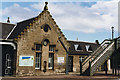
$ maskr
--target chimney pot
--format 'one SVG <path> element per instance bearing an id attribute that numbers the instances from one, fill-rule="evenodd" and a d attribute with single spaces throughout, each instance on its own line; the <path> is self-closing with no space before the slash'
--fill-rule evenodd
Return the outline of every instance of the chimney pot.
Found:
<path id="1" fill-rule="evenodd" d="M 8 23 L 10 23 L 9 16 L 7 22 Z"/>

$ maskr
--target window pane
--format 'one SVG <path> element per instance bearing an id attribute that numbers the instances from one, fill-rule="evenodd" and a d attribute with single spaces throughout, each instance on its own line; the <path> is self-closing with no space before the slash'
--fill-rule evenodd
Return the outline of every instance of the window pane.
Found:
<path id="1" fill-rule="evenodd" d="M 35 66 L 36 69 L 41 69 L 41 53 L 36 53 L 36 57 Z"/>
<path id="2" fill-rule="evenodd" d="M 49 62 L 48 60 L 49 64 L 48 65 L 49 69 L 53 69 L 54 65 L 54 54 L 53 53 L 49 53 Z"/>
<path id="3" fill-rule="evenodd" d="M 40 44 L 36 44 L 36 49 L 37 51 L 41 51 L 42 50 L 42 46 Z"/>
<path id="4" fill-rule="evenodd" d="M 78 45 L 79 44 L 75 44 L 74 46 L 76 51 L 77 51 Z"/>
<path id="5" fill-rule="evenodd" d="M 77 50 L 82 50 L 81 46 L 80 45 L 79 43 L 79 47 L 78 45 Z"/>
<path id="6" fill-rule="evenodd" d="M 54 52 L 54 46 L 51 46 L 50 44 L 49 48 L 49 52 L 50 51 Z"/>
<path id="7" fill-rule="evenodd" d="M 86 45 L 86 50 L 88 51 L 92 51 L 92 49 L 91 45 Z"/>
<path id="8" fill-rule="evenodd" d="M 92 47 L 90 46 L 88 50 L 88 51 L 92 51 Z"/>
<path id="9" fill-rule="evenodd" d="M 86 49 L 88 52 L 88 50 L 90 46 L 91 45 L 86 45 Z"/>

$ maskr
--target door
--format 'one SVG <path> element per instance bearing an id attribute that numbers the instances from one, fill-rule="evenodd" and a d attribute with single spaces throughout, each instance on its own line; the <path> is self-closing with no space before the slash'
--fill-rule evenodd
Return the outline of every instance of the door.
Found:
<path id="1" fill-rule="evenodd" d="M 69 56 L 68 59 L 68 70 L 69 72 L 73 72 L 73 56 Z"/>
<path id="2" fill-rule="evenodd" d="M 9 45 L 2 45 L 2 76 L 9 75 L 13 75 L 13 72 L 15 72 L 15 63 L 17 63 L 13 61 L 15 61 L 15 57 L 13 56 L 15 56 L 13 47 Z"/>

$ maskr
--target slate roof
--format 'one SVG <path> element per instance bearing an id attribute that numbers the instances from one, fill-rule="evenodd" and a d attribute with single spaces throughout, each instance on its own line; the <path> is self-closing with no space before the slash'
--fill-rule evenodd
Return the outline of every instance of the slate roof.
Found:
<path id="1" fill-rule="evenodd" d="M 9 39 L 13 39 L 17 37 L 20 33 L 24 31 L 24 29 L 26 29 L 28 25 L 29 27 L 29 24 L 33 22 L 33 19 L 34 21 L 36 17 L 34 17 L 29 19 L 28 19 L 21 22 L 18 22 L 17 25 L 10 36 L 9 35 Z"/>
<path id="2" fill-rule="evenodd" d="M 69 44 L 70 42 L 69 55 L 89 55 L 96 50 L 99 46 L 99 44 L 87 42 L 77 41 L 72 41 L 68 40 Z M 87 51 L 86 46 L 87 45 L 89 45 L 91 47 L 92 51 Z M 78 49 L 82 49 L 81 50 L 77 50 L 75 49 L 75 45 L 78 45 Z M 79 48 L 79 46 L 80 46 L 80 47 Z"/>
<path id="3" fill-rule="evenodd" d="M 5 23 L 0 22 L 0 31 L 1 29 L 0 34 L 0 39 L 6 39 L 9 34 L 13 28 L 14 28 L 15 24 Z"/>

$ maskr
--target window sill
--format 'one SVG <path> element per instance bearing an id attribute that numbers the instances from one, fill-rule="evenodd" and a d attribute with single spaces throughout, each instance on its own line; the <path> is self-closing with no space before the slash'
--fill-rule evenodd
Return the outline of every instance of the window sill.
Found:
<path id="1" fill-rule="evenodd" d="M 35 68 L 37 71 L 39 69 L 40 71 L 40 68 Z"/>
<path id="2" fill-rule="evenodd" d="M 41 52 L 43 51 L 36 50 L 36 52 Z"/>
<path id="3" fill-rule="evenodd" d="M 84 51 L 82 50 L 75 50 L 78 51 Z"/>
<path id="4" fill-rule="evenodd" d="M 90 52 L 94 52 L 92 51 L 87 51 Z"/>
<path id="5" fill-rule="evenodd" d="M 53 70 L 53 68 L 52 67 L 48 67 L 49 70 Z"/>

